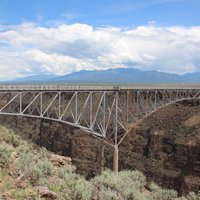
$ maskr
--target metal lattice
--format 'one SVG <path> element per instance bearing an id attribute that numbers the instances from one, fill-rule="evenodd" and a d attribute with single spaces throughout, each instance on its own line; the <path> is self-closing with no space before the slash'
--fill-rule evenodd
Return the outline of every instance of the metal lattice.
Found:
<path id="1" fill-rule="evenodd" d="M 114 148 L 113 168 L 117 173 L 118 169 L 118 147 L 124 138 L 135 125 L 153 112 L 163 107 L 173 103 L 187 99 L 200 99 L 200 86 L 157 86 L 153 85 L 149 86 L 123 86 L 119 87 L 107 86 L 67 86 L 45 85 L 0 85 L 0 114 L 25 116 L 52 120 L 64 123 L 76 127 L 93 135 Z"/>
<path id="2" fill-rule="evenodd" d="M 81 90 L 76 89 L 68 90 L 60 88 L 47 89 L 39 88 L 34 89 L 34 86 L 30 86 L 25 88 L 21 87 L 16 89 L 10 86 L 6 87 L 0 91 L 0 114 L 9 115 L 17 115 L 40 118 L 48 119 L 64 123 L 81 129 L 92 134 L 112 146 L 118 146 L 126 134 L 127 134 L 134 124 L 158 109 L 169 104 L 186 99 L 193 99 L 200 98 L 200 89 L 183 89 L 185 88 L 177 89 L 132 89 L 121 89 L 117 87 L 106 90 L 104 87 L 101 91 L 99 87 L 97 91 L 94 89 L 90 90 L 86 88 Z"/>

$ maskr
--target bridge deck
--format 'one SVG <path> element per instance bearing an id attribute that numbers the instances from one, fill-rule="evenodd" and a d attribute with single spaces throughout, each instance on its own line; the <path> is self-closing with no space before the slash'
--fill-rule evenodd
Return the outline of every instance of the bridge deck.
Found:
<path id="1" fill-rule="evenodd" d="M 131 90 L 187 90 L 200 89 L 200 84 L 186 84 L 188 85 L 182 84 L 144 84 L 124 85 L 70 85 L 60 84 L 62 85 L 54 84 L 43 84 L 45 85 L 37 84 L 39 85 L 33 84 L 10 85 L 6 84 L 0 84 L 0 91 L 109 91 L 122 90 L 126 91 Z"/>

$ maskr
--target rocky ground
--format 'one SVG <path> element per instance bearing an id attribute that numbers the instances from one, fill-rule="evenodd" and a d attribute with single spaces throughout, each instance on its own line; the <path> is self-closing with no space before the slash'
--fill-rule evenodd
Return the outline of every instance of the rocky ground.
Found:
<path id="1" fill-rule="evenodd" d="M 200 188 L 200 101 L 191 100 L 180 102 L 159 110 L 144 120 L 127 135 L 120 146 L 120 169 L 138 169 L 147 175 L 148 179 L 153 180 L 160 185 L 169 188 L 175 189 L 181 194 L 185 194 L 191 191 L 198 191 Z M 69 156 L 72 158 L 72 162 L 77 168 L 77 172 L 84 175 L 88 178 L 100 173 L 101 169 L 101 153 L 103 145 L 101 142 L 89 135 L 66 125 L 51 121 L 10 116 L 0 116 L 0 123 L 12 128 L 17 132 L 27 138 L 31 139 L 38 144 L 43 146 L 50 150 L 62 155 Z M 111 168 L 112 164 L 112 149 L 106 146 L 105 149 L 105 158 L 104 162 L 106 168 Z"/>

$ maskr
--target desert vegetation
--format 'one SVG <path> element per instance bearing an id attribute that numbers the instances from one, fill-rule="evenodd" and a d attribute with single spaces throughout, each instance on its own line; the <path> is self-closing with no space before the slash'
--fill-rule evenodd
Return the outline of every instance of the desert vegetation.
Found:
<path id="1" fill-rule="evenodd" d="M 154 183 L 147 183 L 146 178 L 140 171 L 122 171 L 117 174 L 110 171 L 106 171 L 102 174 L 88 180 L 76 173 L 76 168 L 71 163 L 70 158 L 56 155 L 27 141 L 22 139 L 12 131 L 0 125 L 0 199 L 23 200 L 31 199 L 35 200 L 44 199 L 73 200 L 142 200 L 169 200 L 173 199 L 186 200 L 196 200 L 200 199 L 200 194 L 190 193 L 185 197 L 178 197 L 176 191 L 164 189 L 159 187 Z"/>

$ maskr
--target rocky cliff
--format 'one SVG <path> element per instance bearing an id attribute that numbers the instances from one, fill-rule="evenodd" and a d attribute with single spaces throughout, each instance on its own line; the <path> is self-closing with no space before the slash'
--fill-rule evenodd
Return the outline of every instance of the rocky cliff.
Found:
<path id="1" fill-rule="evenodd" d="M 158 111 L 147 118 L 133 130 L 127 136 L 120 147 L 120 156 L 121 168 L 138 169 L 144 172 L 150 179 L 155 181 L 160 185 L 170 188 L 174 188 L 180 193 L 184 194 L 191 190 L 199 191 L 200 187 L 200 101 L 182 101 L 182 102 L 174 104 Z"/>

